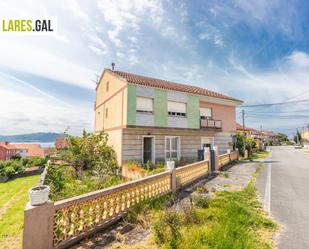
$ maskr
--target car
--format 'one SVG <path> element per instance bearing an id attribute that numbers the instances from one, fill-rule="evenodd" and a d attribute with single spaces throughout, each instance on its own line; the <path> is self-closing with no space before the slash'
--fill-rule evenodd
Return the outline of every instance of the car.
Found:
<path id="1" fill-rule="evenodd" d="M 302 149 L 302 146 L 300 145 L 295 145 L 295 147 L 293 148 L 298 149 Z"/>

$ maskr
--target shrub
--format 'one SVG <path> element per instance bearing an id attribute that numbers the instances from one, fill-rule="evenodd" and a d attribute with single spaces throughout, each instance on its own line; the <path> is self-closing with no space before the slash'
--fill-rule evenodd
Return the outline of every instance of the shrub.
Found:
<path id="1" fill-rule="evenodd" d="M 67 150 L 63 152 L 58 152 L 58 157 L 60 158 L 69 165 L 73 167 L 77 178 L 82 178 L 83 174 L 85 170 L 91 171 L 91 175 L 97 175 L 103 178 L 110 176 L 119 176 L 120 173 L 116 158 L 116 154 L 112 147 L 107 145 L 108 139 L 108 135 L 104 133 L 94 134 L 84 131 L 82 137 L 67 136 L 68 143 Z"/>
<path id="2" fill-rule="evenodd" d="M 153 228 L 156 243 L 160 245 L 166 244 L 169 248 L 176 249 L 181 240 L 181 235 L 180 230 L 182 222 L 181 221 L 181 215 L 174 211 L 168 210 L 167 210 L 161 214 L 158 220 L 154 223 Z"/>
<path id="3" fill-rule="evenodd" d="M 199 195 L 194 195 L 192 198 L 193 205 L 198 208 L 208 208 L 209 206 L 210 199 L 207 197 L 206 197 Z"/>
<path id="4" fill-rule="evenodd" d="M 3 176 L 7 176 L 9 177 L 17 173 L 22 172 L 24 171 L 24 167 L 21 161 L 15 160 L 9 160 L 5 161 L 0 161 L 0 175 Z"/>

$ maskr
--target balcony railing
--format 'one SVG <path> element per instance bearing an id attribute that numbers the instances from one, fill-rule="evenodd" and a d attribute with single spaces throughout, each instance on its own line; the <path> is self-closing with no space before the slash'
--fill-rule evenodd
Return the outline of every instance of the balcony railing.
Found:
<path id="1" fill-rule="evenodd" d="M 222 129 L 222 122 L 221 120 L 205 119 L 200 119 L 200 127 L 203 128 L 211 128 Z"/>

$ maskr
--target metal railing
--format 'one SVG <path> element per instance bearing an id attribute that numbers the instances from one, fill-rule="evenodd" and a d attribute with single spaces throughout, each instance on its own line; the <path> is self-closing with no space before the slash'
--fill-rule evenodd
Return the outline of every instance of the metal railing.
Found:
<path id="1" fill-rule="evenodd" d="M 221 129 L 222 127 L 222 122 L 221 120 L 205 119 L 200 119 L 200 127 L 203 128 L 212 128 Z"/>

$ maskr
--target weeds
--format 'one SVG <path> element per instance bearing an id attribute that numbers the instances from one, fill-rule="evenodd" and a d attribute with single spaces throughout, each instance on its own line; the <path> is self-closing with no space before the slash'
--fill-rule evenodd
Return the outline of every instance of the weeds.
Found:
<path id="1" fill-rule="evenodd" d="M 255 178 L 261 168 L 259 166 L 253 176 L 253 180 L 241 191 L 228 191 L 218 192 L 215 198 L 211 200 L 200 195 L 191 198 L 193 205 L 183 208 L 181 212 L 176 213 L 173 211 L 163 211 L 155 220 L 152 225 L 154 237 L 157 245 L 163 248 L 170 248 L 185 249 L 189 248 L 196 249 L 204 248 L 231 249 L 245 248 L 248 249 L 260 249 L 273 248 L 272 241 L 270 240 L 271 236 L 277 228 L 277 225 L 262 211 L 261 206 L 257 199 L 255 184 Z"/>

